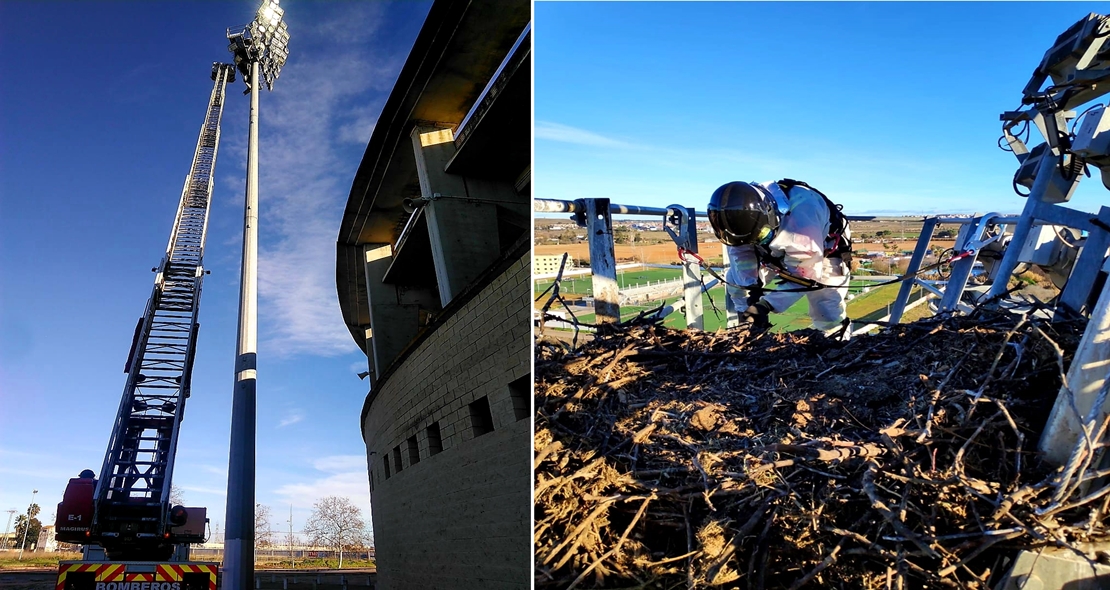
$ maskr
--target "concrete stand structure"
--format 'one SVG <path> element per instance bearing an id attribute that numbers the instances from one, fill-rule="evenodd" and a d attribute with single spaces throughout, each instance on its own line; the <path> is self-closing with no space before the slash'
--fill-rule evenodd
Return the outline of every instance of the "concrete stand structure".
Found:
<path id="1" fill-rule="evenodd" d="M 380 588 L 528 588 L 531 580 L 531 550 L 530 199 L 530 4 L 526 0 L 438 1 L 434 3 L 376 126 L 352 186 L 337 243 L 337 287 L 343 315 L 351 334 L 367 355 L 371 384 L 360 419 L 366 445 Z"/>

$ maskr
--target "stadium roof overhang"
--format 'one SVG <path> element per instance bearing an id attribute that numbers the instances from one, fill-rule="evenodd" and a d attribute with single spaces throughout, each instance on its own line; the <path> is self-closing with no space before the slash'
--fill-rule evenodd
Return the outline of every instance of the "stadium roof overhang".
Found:
<path id="1" fill-rule="evenodd" d="M 390 244 L 395 247 L 411 214 L 403 207 L 403 200 L 421 196 L 410 132 L 418 124 L 453 129 L 457 152 L 446 171 L 473 177 L 502 179 L 528 169 L 531 139 L 529 2 L 439 0 L 433 5 L 381 113 L 353 181 L 337 240 L 336 285 L 343 318 L 356 342 L 365 349 L 365 327 L 370 323 L 365 280 L 363 244 Z M 405 247 L 413 252 L 422 250 L 419 243 Z"/>

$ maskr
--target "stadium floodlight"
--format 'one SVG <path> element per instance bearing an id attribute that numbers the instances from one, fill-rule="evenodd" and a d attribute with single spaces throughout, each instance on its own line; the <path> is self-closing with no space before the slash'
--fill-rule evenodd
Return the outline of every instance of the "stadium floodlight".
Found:
<path id="1" fill-rule="evenodd" d="M 253 63 L 259 64 L 260 74 L 267 88 L 271 90 L 288 56 L 289 35 L 287 25 L 283 20 L 284 11 L 279 5 L 279 0 L 263 0 L 254 19 L 250 24 L 227 29 L 227 37 L 230 42 L 229 49 L 233 54 L 235 63 L 250 89 L 255 85 L 254 79 L 250 77 Z"/>
<path id="2" fill-rule="evenodd" d="M 258 125 L 260 77 L 270 91 L 288 56 L 289 35 L 278 0 L 264 0 L 251 24 L 227 29 L 227 34 L 236 67 L 241 72 L 251 98 L 249 119 L 243 244 L 240 285 L 239 318 L 233 399 L 225 527 L 223 589 L 228 590 L 251 590 L 254 586 L 254 542 L 257 343 L 257 260 L 258 238 Z"/>

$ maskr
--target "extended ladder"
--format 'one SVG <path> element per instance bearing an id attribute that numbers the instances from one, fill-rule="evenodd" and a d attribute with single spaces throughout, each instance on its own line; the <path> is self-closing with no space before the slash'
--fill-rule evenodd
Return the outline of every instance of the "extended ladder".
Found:
<path id="1" fill-rule="evenodd" d="M 125 369 L 127 380 L 95 492 L 95 510 L 90 541 L 99 542 L 109 549 L 169 543 L 169 499 L 175 452 L 186 399 L 190 396 L 190 381 L 199 325 L 197 321 L 203 274 L 202 261 L 226 85 L 235 78 L 233 65 L 213 64 L 212 78 L 215 82 L 190 169 L 184 185 L 165 255 L 157 269 L 152 293 L 138 323 Z"/>

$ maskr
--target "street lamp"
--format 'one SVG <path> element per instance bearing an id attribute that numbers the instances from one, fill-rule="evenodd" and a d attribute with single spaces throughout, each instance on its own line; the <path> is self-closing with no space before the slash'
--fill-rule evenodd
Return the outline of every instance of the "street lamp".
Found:
<path id="1" fill-rule="evenodd" d="M 258 144 L 259 78 L 270 91 L 287 58 L 289 35 L 278 0 L 263 0 L 251 24 L 227 29 L 228 48 L 251 96 L 249 120 L 243 249 L 242 253 L 238 331 L 233 400 L 225 529 L 224 587 L 228 590 L 249 590 L 253 585 L 255 477 L 257 306 Z"/>
<path id="2" fill-rule="evenodd" d="M 31 524 L 32 514 L 32 510 L 34 506 L 34 499 L 38 491 L 36 488 L 33 492 L 32 499 L 27 511 L 27 517 L 24 528 L 24 533 L 20 548 L 20 552 L 18 557 L 18 561 L 22 559 L 26 541 Z"/>

